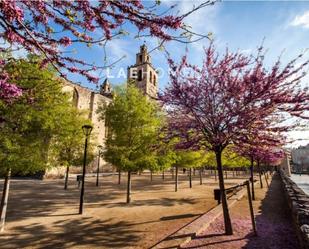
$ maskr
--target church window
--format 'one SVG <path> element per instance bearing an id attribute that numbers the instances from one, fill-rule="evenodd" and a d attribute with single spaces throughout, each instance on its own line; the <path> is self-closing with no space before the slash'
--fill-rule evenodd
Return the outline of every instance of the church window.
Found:
<path id="1" fill-rule="evenodd" d="M 139 60 L 141 64 L 142 62 L 142 55 L 139 55 Z"/>
<path id="2" fill-rule="evenodd" d="M 138 73 L 138 81 L 142 81 L 142 70 L 139 70 Z"/>
<path id="3" fill-rule="evenodd" d="M 73 106 L 78 107 L 78 105 L 79 97 L 78 92 L 76 88 L 74 88 L 73 95 L 73 99 L 72 103 L 73 101 Z"/>
<path id="4" fill-rule="evenodd" d="M 152 72 L 150 70 L 150 82 L 152 82 Z"/>
<path id="5" fill-rule="evenodd" d="M 156 75 L 154 73 L 153 82 L 155 86 L 156 84 Z"/>
<path id="6" fill-rule="evenodd" d="M 107 138 L 108 136 L 108 128 L 109 127 L 105 126 L 105 130 L 104 137 Z"/>

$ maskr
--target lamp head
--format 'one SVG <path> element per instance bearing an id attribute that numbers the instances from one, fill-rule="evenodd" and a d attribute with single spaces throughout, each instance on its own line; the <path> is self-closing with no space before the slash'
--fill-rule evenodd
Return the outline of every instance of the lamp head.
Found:
<path id="1" fill-rule="evenodd" d="M 82 126 L 82 129 L 85 136 L 88 137 L 90 135 L 93 128 L 91 125 L 86 125 Z"/>

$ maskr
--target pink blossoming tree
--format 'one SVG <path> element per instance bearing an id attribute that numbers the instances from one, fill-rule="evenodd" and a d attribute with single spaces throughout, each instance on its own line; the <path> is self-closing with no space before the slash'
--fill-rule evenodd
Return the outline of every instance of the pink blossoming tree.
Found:
<path id="1" fill-rule="evenodd" d="M 190 65 L 185 55 L 179 64 L 169 59 L 171 69 L 169 85 L 161 96 L 161 100 L 165 103 L 167 112 L 177 114 L 178 118 L 173 121 L 173 126 L 181 132 L 194 132 L 194 137 L 191 141 L 191 145 L 202 144 L 208 150 L 214 151 L 216 158 L 225 224 L 225 230 L 228 235 L 233 233 L 224 187 L 224 181 L 222 169 L 222 153 L 228 145 L 240 146 L 251 137 L 258 135 L 256 142 L 260 144 L 268 141 L 282 132 L 292 128 L 293 124 L 282 123 L 288 116 L 296 116 L 300 118 L 309 118 L 304 112 L 309 109 L 309 91 L 300 87 L 300 81 L 305 74 L 300 74 L 308 62 L 297 65 L 302 55 L 282 67 L 279 59 L 269 70 L 264 67 L 264 54 L 260 48 L 256 56 L 250 56 L 237 52 L 231 52 L 227 50 L 221 57 L 215 50 L 212 44 L 205 50 L 205 56 L 202 66 Z"/>
<path id="2" fill-rule="evenodd" d="M 80 1 L 61 0 L 45 1 L 20 0 L 13 0 L 7 1 L 0 1 L 0 38 L 6 42 L 22 48 L 31 53 L 45 56 L 42 65 L 52 64 L 58 71 L 61 76 L 66 77 L 65 72 L 78 73 L 87 78 L 88 81 L 97 83 L 99 79 L 93 73 L 103 67 L 80 59 L 75 55 L 64 48 L 74 44 L 84 45 L 88 47 L 95 45 L 105 46 L 107 42 L 116 37 L 128 34 L 126 28 L 128 23 L 135 27 L 136 33 L 132 36 L 151 36 L 159 38 L 162 43 L 171 40 L 177 40 L 181 42 L 193 42 L 189 39 L 194 35 L 195 39 L 201 39 L 208 36 L 199 35 L 188 30 L 188 26 L 184 25 L 183 19 L 195 11 L 208 5 L 214 2 L 210 0 L 201 3 L 189 12 L 179 16 L 167 14 L 171 9 L 164 10 L 157 8 L 161 1 L 155 1 L 150 7 L 150 4 L 146 5 L 140 0 L 106 0 L 92 1 L 88 0 Z M 1 76 L 1 91 L 5 98 L 10 98 L 10 92 L 16 90 L 13 85 L 11 90 L 6 77 Z M 0 46 L 0 52 L 6 48 Z M 181 31 L 177 35 L 177 30 Z"/>
<path id="3" fill-rule="evenodd" d="M 277 165 L 283 158 L 284 154 L 282 148 L 280 147 L 284 145 L 283 141 L 285 141 L 281 135 L 276 134 L 277 137 L 272 138 L 268 136 L 266 140 L 264 137 L 264 142 L 254 142 L 257 141 L 262 141 L 256 136 L 255 139 L 250 141 L 252 143 L 244 143 L 236 149 L 237 153 L 246 157 L 250 160 L 250 176 L 252 196 L 252 200 L 255 200 L 254 177 L 254 163 L 256 163 L 257 168 L 259 175 L 261 189 L 263 187 L 261 171 L 261 163 L 269 165 Z"/>

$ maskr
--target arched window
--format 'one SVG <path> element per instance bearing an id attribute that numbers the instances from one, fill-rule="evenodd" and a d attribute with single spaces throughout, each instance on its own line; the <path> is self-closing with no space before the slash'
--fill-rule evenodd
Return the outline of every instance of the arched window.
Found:
<path id="1" fill-rule="evenodd" d="M 138 81 L 142 81 L 142 70 L 139 70 L 138 73 Z"/>
<path id="2" fill-rule="evenodd" d="M 152 72 L 150 70 L 150 82 L 152 82 Z"/>
<path id="3" fill-rule="evenodd" d="M 79 97 L 78 92 L 76 88 L 74 88 L 73 95 L 73 100 L 72 98 L 73 107 L 74 105 L 77 109 L 78 107 L 78 103 Z"/>
<path id="4" fill-rule="evenodd" d="M 154 85 L 156 85 L 156 75 L 154 73 L 153 80 Z"/>

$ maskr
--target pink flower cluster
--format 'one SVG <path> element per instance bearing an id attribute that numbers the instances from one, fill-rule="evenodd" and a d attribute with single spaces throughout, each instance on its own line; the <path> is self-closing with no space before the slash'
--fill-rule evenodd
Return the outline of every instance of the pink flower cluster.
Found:
<path id="1" fill-rule="evenodd" d="M 8 82 L 8 80 L 9 78 L 7 73 L 0 73 L 0 100 L 2 100 L 7 103 L 10 103 L 15 99 L 21 96 L 22 94 L 22 90 L 15 85 Z"/>
<path id="2" fill-rule="evenodd" d="M 55 66 L 59 71 L 63 71 L 68 70 L 75 73 L 79 73 L 92 82 L 97 82 L 97 78 L 86 73 L 93 70 L 94 64 L 81 61 L 73 55 L 66 56 L 66 51 L 59 49 L 59 46 L 67 47 L 74 43 L 87 44 L 99 44 L 120 34 L 120 29 L 125 22 L 130 23 L 138 29 L 138 36 L 142 30 L 148 32 L 146 35 L 154 36 L 164 40 L 169 40 L 172 38 L 168 33 L 169 30 L 176 30 L 181 27 L 183 16 L 164 15 L 156 14 L 153 8 L 149 8 L 143 5 L 142 1 L 138 0 L 133 1 L 129 0 L 116 0 L 112 1 L 108 0 L 93 1 L 89 0 L 80 1 L 62 0 L 47 1 L 17 0 L 11 0 L 9 1 L 0 1 L 0 20 L 3 20 L 0 35 L 3 38 L 7 41 L 22 47 L 31 53 L 44 54 L 47 60 Z M 102 34 L 99 38 L 97 34 Z M 79 68 L 75 70 L 77 64 Z M 94 33 L 95 30 L 99 32 Z"/>
<path id="3" fill-rule="evenodd" d="M 227 145 L 232 144 L 240 148 L 255 148 L 254 155 L 259 159 L 273 162 L 282 157 L 282 153 L 273 149 L 284 142 L 282 133 L 291 129 L 295 125 L 284 123 L 286 115 L 295 116 L 299 118 L 308 118 L 309 102 L 309 90 L 300 88 L 300 79 L 304 77 L 304 73 L 298 77 L 294 77 L 303 71 L 308 62 L 296 66 L 300 56 L 293 60 L 280 70 L 280 60 L 269 70 L 265 69 L 263 51 L 259 49 L 257 55 L 248 56 L 238 52 L 234 53 L 227 51 L 222 57 L 217 54 L 212 43 L 205 51 L 205 58 L 202 67 L 189 64 L 186 55 L 178 64 L 169 59 L 171 71 L 169 85 L 161 97 L 162 101 L 167 105 L 167 110 L 172 117 L 169 126 L 172 133 L 184 138 L 190 132 L 191 145 L 205 145 L 210 151 L 221 152 Z"/>

